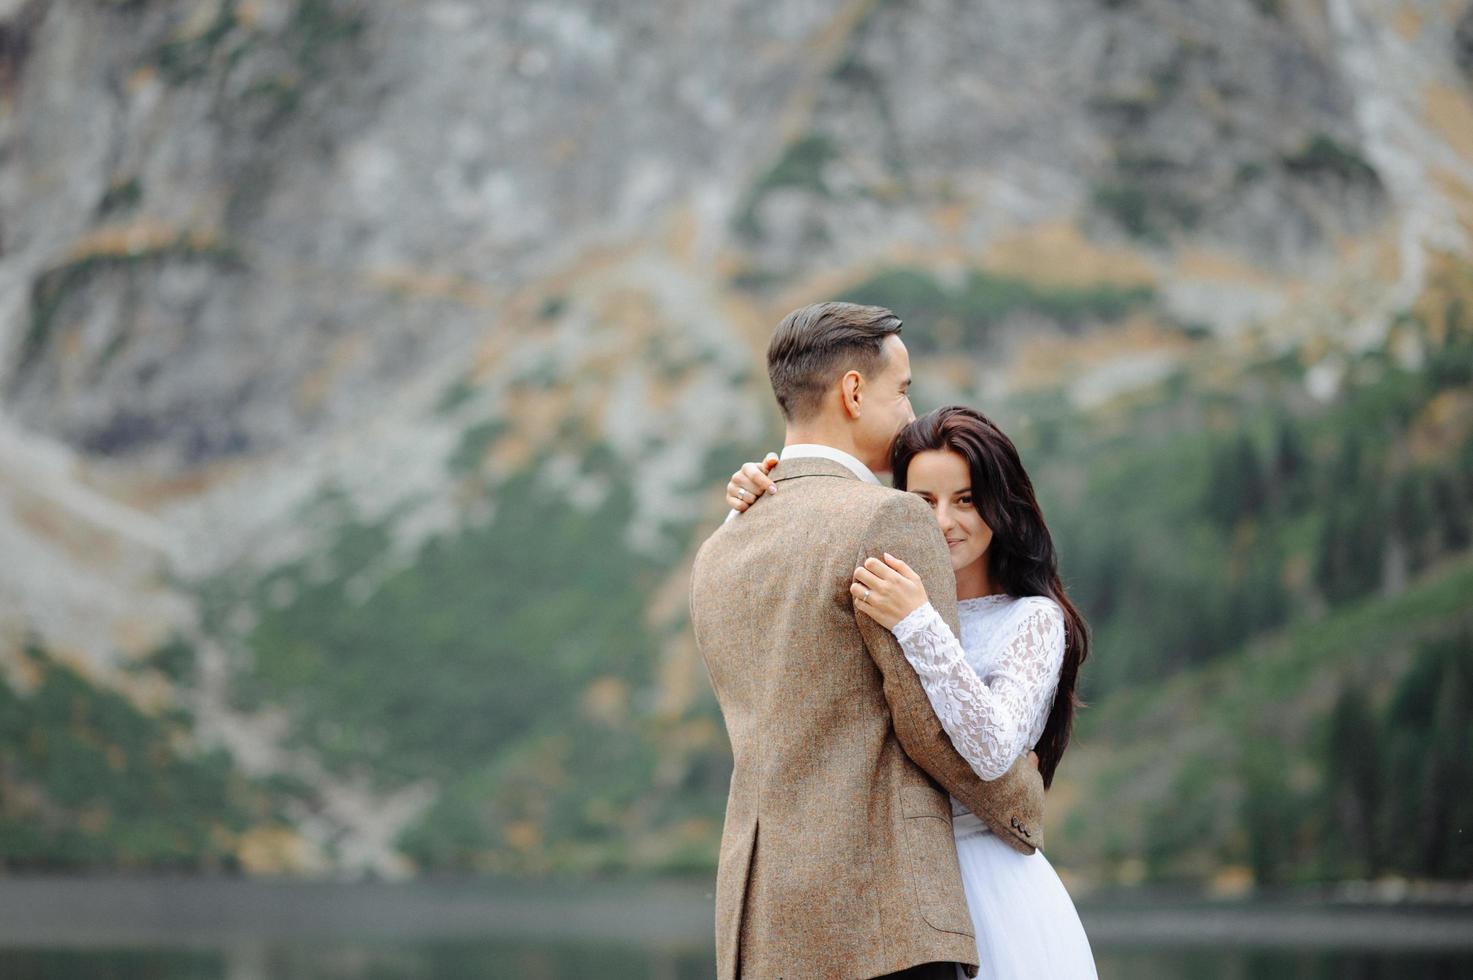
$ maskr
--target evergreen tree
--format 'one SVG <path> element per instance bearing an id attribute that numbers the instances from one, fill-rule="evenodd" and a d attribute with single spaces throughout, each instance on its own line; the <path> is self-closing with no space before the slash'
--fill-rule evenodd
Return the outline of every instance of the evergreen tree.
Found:
<path id="1" fill-rule="evenodd" d="M 1205 509 L 1215 522 L 1225 528 L 1231 528 L 1243 519 L 1263 512 L 1267 499 L 1267 483 L 1257 451 L 1252 440 L 1246 433 L 1242 433 L 1228 446 L 1219 448 L 1213 452 Z"/>
<path id="2" fill-rule="evenodd" d="M 1344 602 L 1369 594 L 1380 583 L 1386 544 L 1385 509 L 1381 503 L 1378 487 L 1367 486 L 1334 498 L 1328 505 L 1326 522 L 1321 535 L 1317 575 L 1322 591 L 1332 603 Z"/>
<path id="3" fill-rule="evenodd" d="M 1473 544 L 1473 528 L 1470 524 L 1470 513 L 1473 509 L 1473 502 L 1469 499 L 1455 474 L 1439 473 L 1433 478 L 1431 489 L 1433 517 L 1438 529 L 1438 534 L 1442 547 L 1451 552 L 1461 551 Z"/>
<path id="4" fill-rule="evenodd" d="M 1434 555 L 1431 538 L 1437 522 L 1426 474 L 1414 471 L 1403 475 L 1392 496 L 1388 525 L 1390 532 L 1396 535 L 1407 549 L 1410 570 L 1414 572 L 1424 568 Z"/>
<path id="5" fill-rule="evenodd" d="M 1330 715 L 1325 756 L 1325 788 L 1333 834 L 1326 857 L 1335 874 L 1375 875 L 1382 866 L 1378 820 L 1382 805 L 1382 765 L 1379 726 L 1362 689 L 1356 683 L 1348 683 L 1342 690 Z"/>
<path id="6" fill-rule="evenodd" d="M 1396 689 L 1384 728 L 1389 763 L 1387 771 L 1394 779 L 1395 792 L 1386 794 L 1384 848 L 1394 869 L 1404 873 L 1442 878 L 1464 878 L 1473 872 L 1473 858 L 1466 840 L 1473 831 L 1473 634 L 1466 633 L 1425 646 Z"/>
<path id="7" fill-rule="evenodd" d="M 1261 743 L 1247 747 L 1241 762 L 1240 775 L 1242 790 L 1240 809 L 1240 823 L 1246 833 L 1249 864 L 1256 882 L 1261 886 L 1272 886 L 1282 883 L 1288 870 L 1294 865 L 1294 842 L 1299 820 L 1305 811 L 1293 798 L 1287 782 L 1282 754 Z"/>
<path id="8" fill-rule="evenodd" d="M 1271 469 L 1270 491 L 1280 505 L 1291 511 L 1297 511 L 1311 498 L 1311 488 L 1306 484 L 1309 473 L 1309 458 L 1295 425 L 1287 420 L 1281 420 L 1278 427 Z"/>

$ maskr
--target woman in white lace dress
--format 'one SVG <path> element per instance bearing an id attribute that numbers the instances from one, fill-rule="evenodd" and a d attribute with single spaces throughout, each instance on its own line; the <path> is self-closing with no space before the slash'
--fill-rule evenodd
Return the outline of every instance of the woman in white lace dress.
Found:
<path id="1" fill-rule="evenodd" d="M 1089 649 L 1084 621 L 1066 595 L 1057 573 L 1055 552 L 1029 479 L 1010 440 L 979 412 L 952 406 L 921 417 L 900 432 L 891 455 L 895 487 L 923 496 L 931 505 L 949 548 L 956 576 L 961 637 L 955 636 L 928 601 L 921 579 L 899 558 L 871 559 L 856 572 L 852 589 L 858 609 L 893 631 L 918 674 L 941 723 L 957 749 L 983 780 L 999 778 L 1024 752 L 1036 751 L 1045 786 L 1049 786 L 1068 742 L 1077 700 L 1074 689 L 1079 667 Z M 955 838 L 964 887 L 979 944 L 980 976 L 989 980 L 1086 980 L 1097 977 L 1089 944 L 1072 901 L 1042 851 L 1024 857 L 996 838 L 979 819 L 953 799 Z M 733 476 L 727 497 L 740 512 L 770 487 L 771 455 L 764 464 L 750 463 Z"/>

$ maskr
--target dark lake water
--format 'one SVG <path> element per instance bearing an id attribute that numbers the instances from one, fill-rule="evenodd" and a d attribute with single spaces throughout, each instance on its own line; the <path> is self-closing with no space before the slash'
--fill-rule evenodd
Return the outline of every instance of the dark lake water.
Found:
<path id="1" fill-rule="evenodd" d="M 88 881 L 0 880 L 0 979 L 13 980 L 468 980 L 472 978 L 705 980 L 713 975 L 709 889 L 701 884 L 658 883 L 528 884 L 486 882 L 346 885 L 221 881 L 112 879 Z M 1080 903 L 1103 980 L 1213 980 L 1473 978 L 1473 908 L 1374 908 L 1303 903 L 1217 905 L 1157 899 Z"/>

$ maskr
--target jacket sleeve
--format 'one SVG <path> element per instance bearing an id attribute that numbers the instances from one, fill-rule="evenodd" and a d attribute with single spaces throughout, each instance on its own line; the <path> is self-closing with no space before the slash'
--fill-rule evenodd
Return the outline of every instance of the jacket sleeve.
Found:
<path id="1" fill-rule="evenodd" d="M 891 631 L 856 609 L 855 616 L 867 649 L 883 677 L 883 689 L 898 741 L 908 756 L 1014 849 L 1027 854 L 1043 846 L 1043 786 L 1040 774 L 1024 755 L 997 780 L 983 781 L 953 746 L 934 711 L 919 678 Z M 856 566 L 868 557 L 880 557 L 887 552 L 907 562 L 921 577 L 930 601 L 952 632 L 959 633 L 955 593 L 955 581 L 944 540 L 926 502 L 912 494 L 894 494 L 883 504 L 867 531 Z"/>

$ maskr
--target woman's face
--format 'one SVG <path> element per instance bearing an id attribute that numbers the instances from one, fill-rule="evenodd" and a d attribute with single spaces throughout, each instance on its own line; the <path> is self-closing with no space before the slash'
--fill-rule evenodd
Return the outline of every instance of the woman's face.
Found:
<path id="1" fill-rule="evenodd" d="M 953 570 L 959 571 L 984 558 L 994 533 L 983 520 L 973 501 L 970 469 L 962 456 L 948 450 L 930 450 L 919 453 L 910 461 L 906 476 L 907 490 L 922 497 L 930 504 L 949 549 Z"/>

